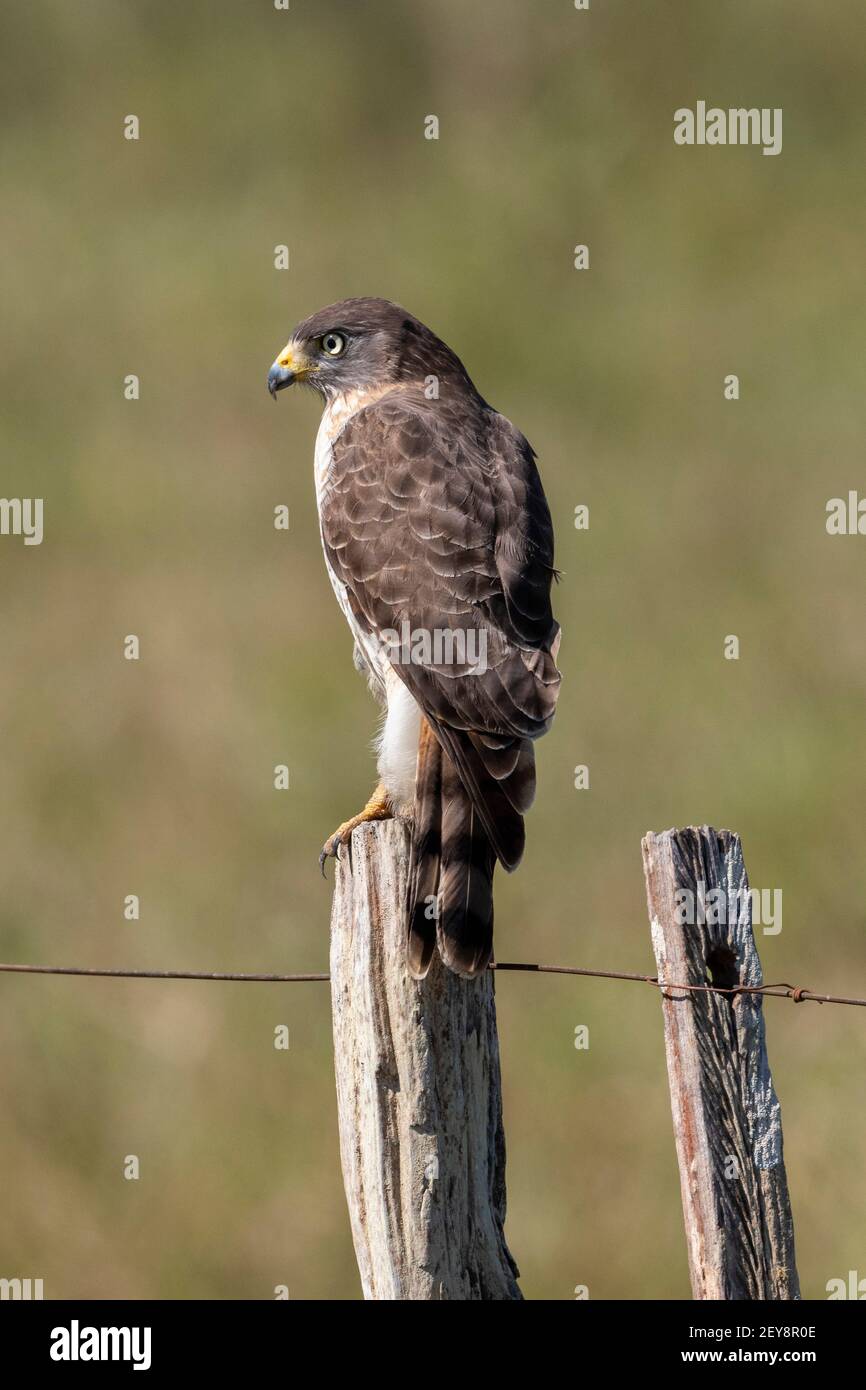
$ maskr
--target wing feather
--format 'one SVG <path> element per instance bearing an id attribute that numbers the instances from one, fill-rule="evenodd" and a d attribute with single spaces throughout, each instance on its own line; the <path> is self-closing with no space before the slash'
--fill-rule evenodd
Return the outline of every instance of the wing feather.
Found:
<path id="1" fill-rule="evenodd" d="M 522 851 L 522 829 L 496 826 L 496 810 L 525 811 L 534 790 L 533 740 L 550 727 L 561 680 L 554 660 L 559 631 L 551 612 L 550 589 L 554 573 L 552 525 L 530 445 L 512 425 L 469 390 L 452 390 L 439 401 L 428 401 L 418 387 L 403 387 L 353 416 L 333 444 L 332 462 L 321 508 L 322 537 L 331 566 L 347 588 L 359 623 L 373 634 L 419 632 L 443 635 L 442 651 L 431 648 L 408 663 L 392 656 L 393 668 L 413 694 L 455 764 L 502 863 L 512 869 Z"/>

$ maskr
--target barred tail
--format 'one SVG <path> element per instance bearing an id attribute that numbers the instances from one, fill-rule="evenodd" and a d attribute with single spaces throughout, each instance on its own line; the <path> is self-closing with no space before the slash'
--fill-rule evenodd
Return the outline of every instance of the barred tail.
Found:
<path id="1" fill-rule="evenodd" d="M 426 976 L 436 944 L 436 922 L 441 866 L 442 820 L 442 750 L 427 720 L 422 718 L 417 762 L 414 815 L 408 883 L 408 929 L 407 952 L 409 969 L 417 979 Z"/>
<path id="2" fill-rule="evenodd" d="M 496 856 L 475 808 L 448 756 L 443 753 L 442 840 L 440 903 L 437 937 L 440 954 L 448 967 L 459 974 L 472 977 L 486 969 L 493 952 L 493 878 Z"/>
<path id="3" fill-rule="evenodd" d="M 444 963 L 456 973 L 471 977 L 486 969 L 493 951 L 493 874 L 497 856 L 510 867 L 519 859 L 523 841 L 523 819 L 491 776 L 485 774 L 467 736 L 448 731 L 447 752 L 427 720 L 422 721 L 416 776 L 414 820 L 408 891 L 408 964 L 416 978 L 425 976 L 437 944 Z M 495 843 L 491 836 L 491 799 L 496 806 Z M 450 752 L 456 736 L 460 741 L 454 750 L 462 765 L 459 769 Z M 468 762 L 471 770 L 468 787 L 464 779 Z"/>

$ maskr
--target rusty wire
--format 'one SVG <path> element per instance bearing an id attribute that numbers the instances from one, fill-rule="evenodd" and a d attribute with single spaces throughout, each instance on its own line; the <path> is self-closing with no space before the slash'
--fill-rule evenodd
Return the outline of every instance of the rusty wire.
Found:
<path id="1" fill-rule="evenodd" d="M 709 984 L 687 984 L 660 980 L 654 976 L 640 974 L 531 963 L 500 962 L 491 964 L 489 968 L 494 971 L 541 973 L 643 983 L 654 987 L 665 993 L 675 990 L 718 994 L 730 997 L 747 994 L 789 999 L 796 1003 L 805 1002 L 866 1007 L 866 999 L 820 993 L 784 982 L 764 985 L 741 985 L 726 987 Z M 34 974 L 106 978 L 278 983 L 327 982 L 330 977 L 328 973 L 250 973 L 98 968 L 0 963 L 0 973 Z"/>

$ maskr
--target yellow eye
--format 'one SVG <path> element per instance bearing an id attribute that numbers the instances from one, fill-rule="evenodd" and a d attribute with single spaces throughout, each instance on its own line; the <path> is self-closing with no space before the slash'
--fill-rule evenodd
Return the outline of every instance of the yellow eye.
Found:
<path id="1" fill-rule="evenodd" d="M 346 345 L 346 340 L 340 333 L 332 332 L 325 335 L 322 340 L 322 349 L 326 355 L 333 357 L 339 357 L 345 349 Z"/>

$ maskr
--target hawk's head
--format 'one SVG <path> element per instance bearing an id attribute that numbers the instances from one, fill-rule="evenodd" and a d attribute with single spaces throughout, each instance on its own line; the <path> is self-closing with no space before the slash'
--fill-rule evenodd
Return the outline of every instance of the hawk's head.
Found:
<path id="1" fill-rule="evenodd" d="M 285 347 L 277 357 L 268 374 L 268 388 L 272 395 L 297 381 L 315 388 L 327 401 L 348 392 L 378 389 L 403 381 L 423 381 L 428 377 L 458 376 L 468 385 L 469 379 L 459 359 L 428 328 L 401 307 L 389 301 L 375 298 L 358 298 L 341 301 L 310 316 L 296 327 Z"/>

